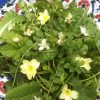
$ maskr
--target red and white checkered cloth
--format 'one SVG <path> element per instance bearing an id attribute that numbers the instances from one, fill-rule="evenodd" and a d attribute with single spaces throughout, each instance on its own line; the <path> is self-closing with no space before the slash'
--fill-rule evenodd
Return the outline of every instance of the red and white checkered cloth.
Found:
<path id="1" fill-rule="evenodd" d="M 75 0 L 75 2 L 77 6 L 77 7 L 81 7 L 85 10 L 87 8 L 88 8 L 88 12 L 87 15 L 89 16 L 93 16 L 94 18 L 94 20 L 96 24 L 98 29 L 100 30 L 100 0 Z M 71 2 L 73 2 L 73 0 L 63 0 L 62 3 L 65 9 L 69 9 L 68 8 Z"/>

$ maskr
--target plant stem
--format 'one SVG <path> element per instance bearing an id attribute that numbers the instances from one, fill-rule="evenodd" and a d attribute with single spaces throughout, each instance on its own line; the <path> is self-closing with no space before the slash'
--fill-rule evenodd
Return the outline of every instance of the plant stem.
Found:
<path id="1" fill-rule="evenodd" d="M 85 15 L 87 12 L 88 8 L 87 8 L 80 19 L 77 23 L 74 29 L 74 32 L 76 32 L 78 26 L 82 19 Z"/>
<path id="2" fill-rule="evenodd" d="M 47 91 L 49 90 L 41 84 L 40 84 L 43 89 Z M 36 76 L 36 80 L 39 82 L 40 82 L 37 77 Z"/>
<path id="3" fill-rule="evenodd" d="M 72 73 L 68 78 L 66 82 L 67 83 L 72 77 L 74 73 Z"/>
<path id="4" fill-rule="evenodd" d="M 80 82 L 84 82 L 89 80 L 95 77 L 100 74 L 100 72 L 99 72 L 94 75 L 86 79 L 80 81 Z"/>
<path id="5" fill-rule="evenodd" d="M 16 79 L 17 74 L 19 67 L 19 66 L 23 59 L 26 54 L 27 53 L 33 48 L 36 43 L 34 44 L 23 54 L 17 67 L 16 70 L 14 77 L 14 78 L 13 82 L 12 87 L 14 87 Z"/>
<path id="6" fill-rule="evenodd" d="M 50 87 L 48 91 L 46 99 L 47 98 L 48 99 L 49 94 L 54 82 L 57 72 L 57 71 L 59 67 L 59 64 L 57 68 L 54 76 Z"/>

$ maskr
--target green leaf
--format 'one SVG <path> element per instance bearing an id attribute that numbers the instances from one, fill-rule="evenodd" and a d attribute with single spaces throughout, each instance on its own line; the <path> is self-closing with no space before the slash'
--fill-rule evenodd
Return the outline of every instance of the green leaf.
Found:
<path id="1" fill-rule="evenodd" d="M 29 100 L 27 99 L 32 100 L 33 100 L 34 96 L 36 93 L 37 92 L 39 92 L 40 88 L 40 87 L 39 83 L 38 83 L 34 81 L 28 84 L 29 83 L 26 83 L 24 84 L 9 91 L 6 95 L 5 100 Z"/>
<path id="2" fill-rule="evenodd" d="M 9 43 L 14 44 L 15 42 L 14 43 L 13 38 L 17 38 L 15 37 L 19 38 L 19 43 L 22 38 L 23 37 L 19 34 L 12 32 L 7 32 L 7 33 L 2 35 L 2 39 L 7 43 Z"/>
<path id="3" fill-rule="evenodd" d="M 78 91 L 79 95 L 78 99 L 76 100 L 94 100 L 94 99 L 96 95 L 96 88 L 95 84 L 91 84 L 90 86 L 85 86 L 82 82 L 81 84 L 78 80 L 74 79 L 73 78 L 73 83 L 72 81 L 74 88 L 74 90 Z M 77 84 L 76 85 L 76 83 L 77 83 Z"/>
<path id="4" fill-rule="evenodd" d="M 20 52 L 19 54 L 18 49 L 11 45 L 7 44 L 3 46 L 0 48 L 0 53 L 7 57 L 11 57 L 14 58 L 14 59 L 19 57 L 20 55 L 19 56 Z"/>
<path id="5" fill-rule="evenodd" d="M 100 41 L 99 39 L 96 43 L 97 48 L 99 49 L 100 47 Z"/>
<path id="6" fill-rule="evenodd" d="M 13 11 L 9 11 L 5 16 L 3 20 L 1 21 L 0 22 L 0 36 L 1 38 L 2 34 L 7 33 L 8 30 L 7 29 L 10 24 L 13 23 L 13 24 L 16 23 L 22 22 L 24 19 L 24 17 L 18 15 Z"/>

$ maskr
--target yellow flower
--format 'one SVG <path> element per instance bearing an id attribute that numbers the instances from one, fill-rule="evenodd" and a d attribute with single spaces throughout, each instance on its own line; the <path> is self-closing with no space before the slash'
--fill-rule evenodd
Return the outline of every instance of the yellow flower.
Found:
<path id="1" fill-rule="evenodd" d="M 15 25 L 16 24 L 12 23 L 8 26 L 8 30 L 11 31 Z"/>
<path id="2" fill-rule="evenodd" d="M 86 29 L 85 26 L 80 26 L 81 34 L 85 35 L 83 36 L 88 36 L 90 34 L 88 34 Z"/>
<path id="3" fill-rule="evenodd" d="M 18 41 L 19 43 L 19 38 L 18 37 L 14 37 L 12 40 L 12 41 L 17 43 Z"/>
<path id="4" fill-rule="evenodd" d="M 50 18 L 50 17 L 47 10 L 45 10 L 42 14 L 40 11 L 38 19 L 40 21 L 41 25 L 44 25 Z"/>
<path id="5" fill-rule="evenodd" d="M 69 23 L 70 24 L 72 20 L 72 14 L 70 12 L 66 18 L 65 17 L 65 22 Z"/>
<path id="6" fill-rule="evenodd" d="M 59 38 L 57 42 L 59 46 L 60 45 L 63 43 L 64 35 L 61 31 L 58 35 Z"/>
<path id="7" fill-rule="evenodd" d="M 78 57 L 80 56 L 76 57 L 76 60 L 80 61 L 80 62 L 84 60 L 84 58 L 82 57 Z"/>
<path id="8" fill-rule="evenodd" d="M 32 78 L 33 77 L 34 78 L 37 72 L 37 68 L 39 67 L 40 63 L 41 62 L 39 62 L 35 59 L 34 59 L 30 61 L 26 60 L 23 61 L 23 65 L 20 66 L 21 70 L 22 73 L 27 75 L 27 77 L 30 81 Z"/>
<path id="9" fill-rule="evenodd" d="M 79 94 L 77 91 L 73 91 L 67 88 L 69 87 L 66 85 L 65 85 L 62 90 L 62 93 L 61 93 L 59 98 L 61 99 L 68 100 L 77 99 Z"/>
<path id="10" fill-rule="evenodd" d="M 28 30 L 24 32 L 24 35 L 29 36 L 33 35 L 32 34 L 32 31 L 30 29 L 26 29 Z"/>
<path id="11" fill-rule="evenodd" d="M 84 67 L 85 69 L 90 70 L 91 68 L 89 64 L 93 61 L 91 60 L 93 59 L 89 58 L 77 57 L 76 56 L 76 60 L 77 60 L 83 63 L 80 67 Z"/>
<path id="12" fill-rule="evenodd" d="M 39 97 L 34 96 L 34 99 L 37 100 L 41 100 L 41 98 Z"/>
<path id="13" fill-rule="evenodd" d="M 40 51 L 46 48 L 46 49 L 50 49 L 49 45 L 47 44 L 46 39 L 42 39 L 41 43 L 37 44 L 39 45 L 39 49 Z"/>
<path id="14" fill-rule="evenodd" d="M 96 91 L 98 95 L 99 97 L 100 95 L 100 87 L 97 87 Z"/>

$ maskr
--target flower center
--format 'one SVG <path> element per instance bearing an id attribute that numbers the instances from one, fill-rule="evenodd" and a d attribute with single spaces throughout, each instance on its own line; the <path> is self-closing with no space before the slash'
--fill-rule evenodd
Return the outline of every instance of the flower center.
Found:
<path id="1" fill-rule="evenodd" d="M 33 72 L 34 68 L 31 66 L 30 65 L 28 69 L 30 73 Z"/>
<path id="2" fill-rule="evenodd" d="M 43 16 L 43 19 L 46 20 L 48 19 L 48 16 Z"/>
<path id="3" fill-rule="evenodd" d="M 65 89 L 65 94 L 68 96 L 72 95 L 71 94 L 71 90 L 67 89 L 66 91 Z"/>

